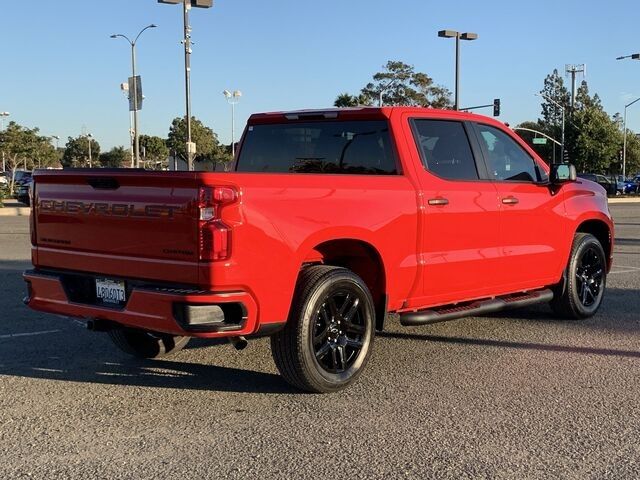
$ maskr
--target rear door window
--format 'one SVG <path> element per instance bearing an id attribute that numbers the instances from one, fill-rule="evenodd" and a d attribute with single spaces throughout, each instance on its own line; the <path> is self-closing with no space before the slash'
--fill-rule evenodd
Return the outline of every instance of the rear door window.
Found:
<path id="1" fill-rule="evenodd" d="M 452 180 L 475 180 L 479 179 L 478 171 L 465 128 L 461 122 L 425 119 L 413 119 L 413 127 L 414 137 L 424 165 L 430 172 L 442 178 Z"/>
<path id="2" fill-rule="evenodd" d="M 237 162 L 236 171 L 243 172 L 312 173 L 397 175 L 396 159 L 387 121 L 374 121 L 327 121 L 296 123 L 254 125 L 248 127 Z"/>

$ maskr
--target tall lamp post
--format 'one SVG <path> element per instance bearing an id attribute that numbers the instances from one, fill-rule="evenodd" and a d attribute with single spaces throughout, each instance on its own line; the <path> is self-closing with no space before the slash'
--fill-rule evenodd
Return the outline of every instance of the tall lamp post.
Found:
<path id="1" fill-rule="evenodd" d="M 638 98 L 625 106 L 624 113 L 624 128 L 623 139 L 624 137 L 623 144 L 623 176 L 627 177 L 626 176 L 626 147 L 627 139 L 626 118 L 626 114 L 627 108 L 637 102 L 640 98 Z M 634 54 L 616 57 L 616 60 L 630 59 L 635 60 L 640 60 L 640 53 L 636 53 Z"/>
<path id="2" fill-rule="evenodd" d="M 4 120 L 5 118 L 10 116 L 10 112 L 0 112 L 0 131 L 5 129 L 4 128 Z M 2 171 L 5 172 L 6 170 L 5 153 L 3 147 L 2 154 Z"/>
<path id="3" fill-rule="evenodd" d="M 154 24 L 150 24 L 141 30 L 135 38 L 134 40 L 129 39 L 126 35 L 118 34 L 111 35 L 111 38 L 116 38 L 120 37 L 125 39 L 131 45 L 131 53 L 133 92 L 133 94 L 134 129 L 135 133 L 134 150 L 135 156 L 135 167 L 138 169 L 140 157 L 139 140 L 138 117 L 139 104 L 137 79 L 136 72 L 136 44 L 141 35 L 148 29 L 158 27 Z"/>
<path id="4" fill-rule="evenodd" d="M 190 60 L 192 52 L 192 45 L 191 34 L 192 30 L 189 19 L 189 14 L 192 7 L 203 8 L 211 8 L 213 5 L 213 0 L 158 0 L 158 3 L 165 4 L 182 4 L 184 31 L 184 38 L 182 42 L 184 46 L 185 84 L 185 95 L 186 113 L 185 117 L 187 128 L 187 143 L 186 141 L 188 170 L 193 170 L 193 163 L 196 153 L 196 144 L 192 142 L 191 113 L 191 64 Z"/>
<path id="5" fill-rule="evenodd" d="M 626 159 L 627 137 L 627 129 L 626 125 L 627 117 L 627 108 L 639 101 L 640 101 L 640 97 L 635 100 L 625 105 L 624 109 L 623 132 L 623 163 L 622 174 L 625 179 L 626 177 Z"/>
<path id="6" fill-rule="evenodd" d="M 478 39 L 478 34 L 469 32 L 462 33 L 452 30 L 442 30 L 438 32 L 438 36 L 442 38 L 455 38 L 456 46 L 455 82 L 455 99 L 454 110 L 459 110 L 460 106 L 459 97 L 460 87 L 459 89 L 460 61 L 460 40 L 466 40 L 470 41 Z"/>
<path id="7" fill-rule="evenodd" d="M 133 127 L 133 121 L 134 123 L 133 114 L 135 112 L 129 112 L 129 131 L 128 129 L 129 137 L 129 147 L 131 159 L 131 168 L 135 167 L 135 135 Z M 130 96 L 131 94 L 128 82 L 123 82 L 120 86 L 122 92 L 129 103 L 131 99 Z"/>
<path id="8" fill-rule="evenodd" d="M 564 162 L 565 140 L 565 109 L 562 105 L 546 95 L 537 93 L 533 95 L 543 98 L 553 104 L 557 107 L 561 109 L 562 114 L 561 147 L 561 160 L 560 164 Z"/>
<path id="9" fill-rule="evenodd" d="M 228 90 L 224 90 L 223 94 L 231 106 L 232 115 L 231 118 L 231 141 L 232 157 L 235 158 L 235 106 L 240 100 L 242 93 L 239 89 L 232 92 Z"/>
<path id="10" fill-rule="evenodd" d="M 89 168 L 92 168 L 92 148 L 91 144 L 92 144 L 93 135 L 90 133 L 89 132 L 86 136 L 86 137 L 88 141 L 88 146 L 89 164 Z"/>

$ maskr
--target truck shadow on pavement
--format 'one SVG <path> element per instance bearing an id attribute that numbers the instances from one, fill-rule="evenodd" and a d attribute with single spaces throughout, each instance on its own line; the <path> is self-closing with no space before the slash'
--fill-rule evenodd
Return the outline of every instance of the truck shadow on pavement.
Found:
<path id="1" fill-rule="evenodd" d="M 397 332 L 384 332 L 377 335 L 384 338 L 389 338 L 405 340 L 415 340 L 450 344 L 505 348 L 510 349 L 539 350 L 539 351 L 573 353 L 578 354 L 620 357 L 635 358 L 640 358 L 640 351 L 612 349 L 549 344 L 530 342 L 520 342 L 500 340 L 456 337 L 436 335 L 413 334 Z"/>
<path id="2" fill-rule="evenodd" d="M 74 382 L 180 389 L 248 393 L 269 393 L 276 394 L 297 393 L 283 381 L 279 375 L 268 373 L 180 360 L 180 353 L 167 359 L 146 360 L 125 357 L 118 352 L 109 348 L 97 348 L 95 343 L 71 330 L 69 335 L 58 335 L 54 334 L 38 340 L 55 346 L 60 349 L 56 354 L 43 355 L 33 351 L 35 337 L 11 339 L 13 345 L 7 350 L 6 339 L 0 339 L 0 375 Z M 215 352 L 210 356 L 215 359 Z"/>
<path id="3" fill-rule="evenodd" d="M 640 336 L 640 319 L 635 312 L 640 311 L 640 297 L 635 290 L 628 290 L 617 288 L 607 288 L 605 300 L 602 307 L 594 317 L 583 320 L 570 320 L 558 319 L 547 305 L 542 305 L 485 315 L 472 321 L 510 322 L 515 326 L 536 324 L 541 325 L 545 328 L 574 328 L 582 333 L 587 329 L 592 331 L 596 343 L 604 343 L 598 332 L 605 331 L 632 336 Z M 634 358 L 640 358 L 640 350 L 618 349 L 604 346 L 565 345 L 530 341 L 518 341 L 445 335 L 386 331 L 378 334 L 377 337 L 405 340 L 412 340 L 461 345 L 555 352 L 562 352 L 576 354 Z M 474 331 L 482 330 L 481 323 Z M 568 338 L 565 330 L 563 338 Z M 576 336 L 576 342 L 580 341 Z"/>

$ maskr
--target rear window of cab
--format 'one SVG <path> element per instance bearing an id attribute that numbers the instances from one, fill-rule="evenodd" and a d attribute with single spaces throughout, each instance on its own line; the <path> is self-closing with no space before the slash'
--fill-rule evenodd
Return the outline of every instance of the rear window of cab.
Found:
<path id="1" fill-rule="evenodd" d="M 237 172 L 303 173 L 393 175 L 398 174 L 397 161 L 387 121 L 381 120 L 365 120 L 363 121 L 330 121 L 250 125 L 247 129 L 236 165 Z"/>

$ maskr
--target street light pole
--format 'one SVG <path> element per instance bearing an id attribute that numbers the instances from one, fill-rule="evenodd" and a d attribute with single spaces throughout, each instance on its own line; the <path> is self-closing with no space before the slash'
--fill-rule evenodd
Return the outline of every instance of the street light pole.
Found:
<path id="1" fill-rule="evenodd" d="M 4 120 L 5 118 L 10 116 L 10 112 L 0 112 L 0 131 L 4 130 Z M 6 164 L 4 148 L 3 147 L 2 154 L 2 171 L 5 172 L 6 170 Z"/>
<path id="2" fill-rule="evenodd" d="M 627 136 L 627 129 L 626 125 L 627 117 L 627 108 L 639 101 L 640 101 L 640 97 L 635 100 L 624 106 L 624 110 L 623 131 L 623 163 L 622 174 L 625 179 L 626 177 L 626 158 Z"/>
<path id="3" fill-rule="evenodd" d="M 126 35 L 118 34 L 111 35 L 111 38 L 116 38 L 121 37 L 128 41 L 131 47 L 132 80 L 133 94 L 134 133 L 135 137 L 134 143 L 135 167 L 138 168 L 140 159 L 139 142 L 138 113 L 139 107 L 138 88 L 136 72 L 136 44 L 141 35 L 148 29 L 158 27 L 154 24 L 150 24 L 140 31 L 133 41 L 129 39 Z M 132 95 L 130 91 L 128 95 Z"/>
<path id="4" fill-rule="evenodd" d="M 135 140 L 135 135 L 133 127 L 133 112 L 129 112 L 129 128 L 128 132 L 129 136 L 129 147 L 131 160 L 130 161 L 130 165 L 133 169 L 135 165 L 135 146 L 134 148 Z M 122 82 L 121 85 L 121 90 L 128 102 L 129 102 L 130 96 L 129 86 L 128 82 Z"/>
<path id="5" fill-rule="evenodd" d="M 456 51 L 455 66 L 455 97 L 454 110 L 460 110 L 460 100 L 459 102 L 460 94 L 460 40 L 466 40 L 470 41 L 475 40 L 479 37 L 476 33 L 468 32 L 463 33 L 452 30 L 442 30 L 438 32 L 438 36 L 442 38 L 455 38 L 456 45 L 455 47 Z"/>
<path id="6" fill-rule="evenodd" d="M 541 93 L 537 93 L 533 95 L 543 98 L 553 104 L 557 107 L 561 109 L 562 114 L 561 147 L 561 162 L 559 163 L 564 163 L 565 139 L 565 109 L 562 105 L 546 95 Z"/>
<path id="7" fill-rule="evenodd" d="M 239 101 L 242 94 L 241 90 L 236 90 L 232 92 L 228 90 L 224 90 L 223 94 L 231 106 L 232 113 L 231 134 L 231 143 L 232 157 L 235 158 L 235 106 Z"/>
<path id="8" fill-rule="evenodd" d="M 88 145 L 89 163 L 89 168 L 92 168 L 92 150 L 91 146 L 93 135 L 90 133 L 86 135 L 88 141 Z"/>
<path id="9" fill-rule="evenodd" d="M 192 51 L 191 46 L 191 29 L 189 21 L 189 13 L 191 8 L 191 4 L 189 0 L 184 0 L 183 5 L 184 36 L 185 66 L 185 92 L 186 112 L 187 134 L 187 143 L 188 169 L 189 171 L 193 170 L 193 163 L 196 151 L 193 151 L 192 140 L 191 115 L 191 83 L 190 78 L 191 70 L 190 59 Z"/>
<path id="10" fill-rule="evenodd" d="M 627 135 L 626 122 L 627 112 L 627 108 L 635 103 L 640 100 L 639 98 L 624 106 L 624 119 L 623 126 L 624 124 L 623 141 L 623 176 L 627 177 L 626 176 L 626 153 Z M 621 60 L 629 58 L 633 60 L 640 60 L 640 53 L 636 53 L 634 54 L 616 57 L 616 60 Z"/>

